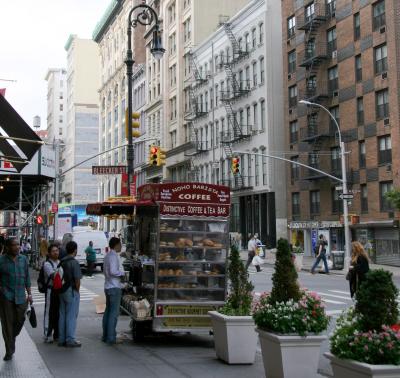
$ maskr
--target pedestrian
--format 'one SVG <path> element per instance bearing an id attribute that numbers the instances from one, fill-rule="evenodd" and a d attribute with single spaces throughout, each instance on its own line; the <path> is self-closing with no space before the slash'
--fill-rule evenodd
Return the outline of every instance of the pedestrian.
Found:
<path id="1" fill-rule="evenodd" d="M 25 256 L 19 254 L 19 244 L 17 239 L 7 239 L 5 242 L 5 253 L 0 256 L 0 317 L 2 328 L 2 332 L 6 350 L 3 360 L 7 361 L 11 360 L 15 350 L 15 346 L 16 338 L 19 334 L 23 326 L 28 303 L 33 304 L 31 292 L 31 283 L 29 273 L 28 262 Z"/>
<path id="2" fill-rule="evenodd" d="M 326 247 L 328 244 L 326 239 L 323 234 L 319 235 L 319 240 L 316 249 L 316 259 L 311 269 L 311 273 L 315 275 L 315 269 L 319 264 L 321 260 L 323 261 L 325 269 L 325 273 L 329 275 L 329 270 L 327 261 L 326 252 Z"/>
<path id="3" fill-rule="evenodd" d="M 89 245 L 88 246 L 85 250 L 87 266 L 87 274 L 88 278 L 92 278 L 93 276 L 93 272 L 95 268 L 96 264 L 96 252 L 93 247 L 93 241 L 89 241 Z"/>
<path id="4" fill-rule="evenodd" d="M 346 277 L 349 281 L 350 289 L 350 293 L 352 298 L 356 293 L 360 285 L 365 279 L 366 274 L 369 270 L 369 258 L 365 250 L 360 242 L 356 241 L 352 243 L 352 250 L 351 263 Z"/>
<path id="5" fill-rule="evenodd" d="M 256 254 L 257 245 L 256 243 L 256 239 L 255 235 L 253 235 L 249 234 L 248 249 L 248 259 L 246 265 L 246 270 L 247 270 Z"/>
<path id="6" fill-rule="evenodd" d="M 59 258 L 59 247 L 55 244 L 50 244 L 48 251 L 48 258 L 44 265 L 44 276 L 46 284 L 44 319 L 44 341 L 47 343 L 51 343 L 58 340 L 59 334 L 59 295 L 53 288 L 53 284 L 54 276 L 60 263 Z"/>
<path id="7" fill-rule="evenodd" d="M 109 242 L 110 252 L 104 257 L 104 268 L 105 282 L 104 286 L 106 298 L 106 308 L 103 317 L 103 332 L 102 341 L 110 345 L 117 344 L 116 332 L 116 328 L 118 317 L 120 310 L 120 305 L 122 293 L 121 284 L 121 279 L 126 274 L 120 270 L 120 260 L 118 255 L 121 251 L 122 246 L 120 238 L 112 237 Z"/>
<path id="8" fill-rule="evenodd" d="M 79 314 L 80 292 L 80 283 L 82 276 L 79 263 L 75 258 L 77 251 L 77 245 L 75 241 L 71 241 L 66 244 L 67 256 L 61 260 L 60 265 L 63 271 L 63 286 L 59 295 L 60 299 L 59 326 L 59 337 L 58 346 L 75 347 L 81 347 L 81 343 L 76 340 L 75 336 L 78 314 Z"/>

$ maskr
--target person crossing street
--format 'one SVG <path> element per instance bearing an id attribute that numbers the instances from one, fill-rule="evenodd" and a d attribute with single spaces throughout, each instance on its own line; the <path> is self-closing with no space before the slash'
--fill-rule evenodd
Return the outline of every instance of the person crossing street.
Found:
<path id="1" fill-rule="evenodd" d="M 96 266 L 96 252 L 93 247 L 93 241 L 89 241 L 89 245 L 88 246 L 85 250 L 87 266 L 87 276 L 91 278 L 93 276 L 93 272 Z"/>
<path id="2" fill-rule="evenodd" d="M 315 275 L 315 270 L 316 268 L 319 264 L 321 260 L 323 261 L 325 269 L 325 273 L 329 275 L 329 270 L 327 261 L 326 252 L 326 248 L 328 244 L 328 243 L 325 237 L 321 234 L 319 237 L 319 242 L 318 240 L 317 248 L 316 259 L 311 269 L 311 273 Z"/>

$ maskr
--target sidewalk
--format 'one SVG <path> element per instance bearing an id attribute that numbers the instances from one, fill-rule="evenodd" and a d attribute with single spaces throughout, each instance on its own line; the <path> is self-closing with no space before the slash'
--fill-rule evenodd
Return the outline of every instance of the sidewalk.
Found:
<path id="1" fill-rule="evenodd" d="M 49 371 L 37 349 L 36 346 L 24 327 L 17 339 L 16 348 L 16 352 L 12 360 L 7 362 L 2 361 L 5 354 L 5 349 L 2 336 L 0 336 L 0 377 L 3 378 L 51 378 L 52 376 Z"/>
<path id="2" fill-rule="evenodd" d="M 376 270 L 377 269 L 383 269 L 392 273 L 395 278 L 400 277 L 400 268 L 394 266 L 374 264 L 370 263 L 370 269 Z M 303 256 L 303 264 L 302 271 L 310 271 L 315 259 L 314 257 L 307 256 Z M 266 255 L 264 259 L 266 265 L 275 265 L 275 254 L 267 250 Z M 344 271 L 344 269 L 338 270 L 331 269 L 330 272 L 334 274 L 345 275 L 347 272 Z M 247 251 L 243 250 L 240 252 L 241 256 L 241 260 L 245 262 L 247 261 Z"/>

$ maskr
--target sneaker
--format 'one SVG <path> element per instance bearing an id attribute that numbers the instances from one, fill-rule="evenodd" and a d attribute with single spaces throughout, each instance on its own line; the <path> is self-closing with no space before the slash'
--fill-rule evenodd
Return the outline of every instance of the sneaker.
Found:
<path id="1" fill-rule="evenodd" d="M 82 346 L 82 345 L 79 341 L 75 341 L 71 343 L 66 343 L 66 347 L 69 348 L 77 348 Z"/>
<path id="2" fill-rule="evenodd" d="M 54 341 L 52 337 L 45 337 L 44 339 L 44 343 L 50 344 L 54 342 L 52 341 Z"/>

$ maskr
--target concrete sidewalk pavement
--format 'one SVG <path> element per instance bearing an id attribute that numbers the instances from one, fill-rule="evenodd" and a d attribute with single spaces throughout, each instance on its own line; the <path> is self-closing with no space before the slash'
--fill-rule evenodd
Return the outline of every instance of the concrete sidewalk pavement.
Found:
<path id="1" fill-rule="evenodd" d="M 2 359 L 5 354 L 5 348 L 3 339 L 0 335 L 0 354 L 1 358 L 0 363 L 0 378 L 28 378 L 32 377 L 37 378 L 49 378 L 53 377 L 47 367 L 38 351 L 37 347 L 29 335 L 24 326 L 20 334 L 17 338 L 16 347 L 16 352 L 12 360 L 6 362 Z"/>

